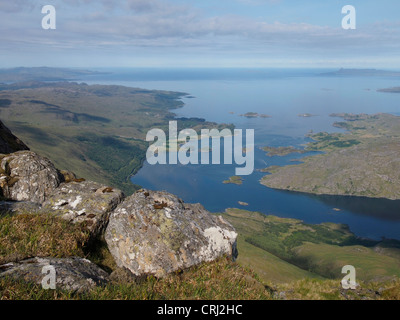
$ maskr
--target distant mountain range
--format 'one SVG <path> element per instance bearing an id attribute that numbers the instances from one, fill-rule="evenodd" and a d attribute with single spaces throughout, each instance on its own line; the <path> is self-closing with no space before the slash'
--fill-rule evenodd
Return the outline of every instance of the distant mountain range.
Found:
<path id="1" fill-rule="evenodd" d="M 62 81 L 75 80 L 82 76 L 98 74 L 104 74 L 100 72 L 78 69 L 61 68 L 39 67 L 34 67 L 30 68 L 26 67 L 18 67 L 16 68 L 8 68 L 0 69 L 0 82 L 9 82 L 32 81 Z"/>
<path id="2" fill-rule="evenodd" d="M 331 72 L 322 73 L 319 75 L 326 76 L 383 76 L 400 77 L 400 72 L 396 71 L 383 70 L 371 69 L 346 69 L 342 68 L 338 70 Z"/>

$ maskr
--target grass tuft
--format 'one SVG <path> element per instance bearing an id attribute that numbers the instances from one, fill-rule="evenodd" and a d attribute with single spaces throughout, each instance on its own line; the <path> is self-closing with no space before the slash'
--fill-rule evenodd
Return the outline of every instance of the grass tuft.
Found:
<path id="1" fill-rule="evenodd" d="M 62 219 L 49 214 L 23 214 L 12 216 L 8 215 L 0 218 L 0 264 L 16 261 L 32 257 L 45 257 L 50 256 L 59 258 L 73 256 L 84 256 L 84 248 L 89 240 L 89 233 L 85 229 L 83 225 L 76 224 L 72 224 Z"/>

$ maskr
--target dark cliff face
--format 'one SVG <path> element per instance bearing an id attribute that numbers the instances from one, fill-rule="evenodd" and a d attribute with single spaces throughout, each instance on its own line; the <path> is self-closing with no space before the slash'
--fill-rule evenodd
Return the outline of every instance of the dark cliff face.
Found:
<path id="1" fill-rule="evenodd" d="M 29 148 L 19 139 L 14 135 L 11 132 L 4 124 L 0 119 L 0 153 L 5 154 L 7 154 L 22 150 L 29 150 Z"/>

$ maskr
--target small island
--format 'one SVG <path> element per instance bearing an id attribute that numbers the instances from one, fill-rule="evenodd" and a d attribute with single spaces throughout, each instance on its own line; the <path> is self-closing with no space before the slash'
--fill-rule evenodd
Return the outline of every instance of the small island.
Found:
<path id="1" fill-rule="evenodd" d="M 307 118 L 308 117 L 312 117 L 316 116 L 316 115 L 308 113 L 301 113 L 303 114 L 298 114 L 298 117 L 302 117 Z"/>
<path id="2" fill-rule="evenodd" d="M 377 92 L 392 93 L 400 93 L 400 87 L 394 87 L 390 88 L 378 89 Z"/>
<path id="3" fill-rule="evenodd" d="M 223 183 L 226 184 L 232 184 L 241 185 L 243 181 L 242 177 L 238 176 L 232 176 L 228 179 L 230 180 L 224 180 Z"/>
<path id="4" fill-rule="evenodd" d="M 320 76 L 353 76 L 374 77 L 378 77 L 382 76 L 391 77 L 398 77 L 400 76 L 400 72 L 396 71 L 385 70 L 373 69 L 350 69 L 342 68 L 336 71 L 321 73 Z"/>
<path id="5" fill-rule="evenodd" d="M 255 112 L 248 112 L 245 114 L 241 114 L 240 116 L 248 118 L 270 118 L 271 116 L 264 114 L 259 114 Z"/>

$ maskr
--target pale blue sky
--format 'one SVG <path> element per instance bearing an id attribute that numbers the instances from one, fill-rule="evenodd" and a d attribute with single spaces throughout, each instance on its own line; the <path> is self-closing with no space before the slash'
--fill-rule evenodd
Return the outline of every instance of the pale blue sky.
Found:
<path id="1" fill-rule="evenodd" d="M 329 0 L 134 0 L 22 0 L 0 1 L 0 67 L 26 66 L 103 67 L 326 67 L 374 67 L 400 69 L 400 0 L 353 0 L 349 1 Z M 42 5 L 53 4 L 57 11 L 57 30 L 45 30 L 41 29 Z M 349 4 L 357 9 L 357 30 L 345 30 L 341 29 L 342 7 Z"/>

